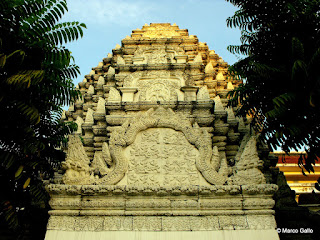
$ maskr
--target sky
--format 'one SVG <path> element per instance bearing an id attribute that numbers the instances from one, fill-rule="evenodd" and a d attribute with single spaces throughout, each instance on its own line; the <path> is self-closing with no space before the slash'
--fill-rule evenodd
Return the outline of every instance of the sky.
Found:
<path id="1" fill-rule="evenodd" d="M 81 75 L 73 82 L 77 83 L 83 80 L 84 76 L 90 72 L 92 67 L 96 67 L 108 53 L 112 53 L 112 49 L 115 48 L 116 44 L 121 44 L 121 40 L 131 33 L 133 29 L 141 28 L 146 23 L 176 23 L 180 29 L 188 29 L 190 35 L 196 35 L 200 42 L 206 42 L 210 50 L 214 50 L 218 54 L 229 64 L 233 64 L 238 60 L 236 56 L 227 51 L 227 45 L 238 45 L 240 42 L 240 30 L 236 29 L 228 28 L 226 24 L 226 19 L 234 14 L 237 9 L 232 4 L 222 0 L 134 0 L 67 0 L 68 6 L 68 11 L 61 20 L 63 22 L 78 21 L 86 24 L 87 29 L 85 29 L 83 38 L 65 45 L 72 53 L 75 59 L 75 63 L 80 67 Z"/>

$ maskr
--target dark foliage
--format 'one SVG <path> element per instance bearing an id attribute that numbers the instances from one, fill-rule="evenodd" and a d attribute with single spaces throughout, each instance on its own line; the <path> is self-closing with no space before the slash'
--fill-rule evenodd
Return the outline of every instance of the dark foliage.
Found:
<path id="1" fill-rule="evenodd" d="M 230 93 L 231 99 L 229 105 L 241 105 L 239 115 L 251 115 L 253 119 L 252 124 L 255 129 L 262 133 L 261 137 L 273 148 L 281 147 L 287 153 L 291 150 L 305 149 L 307 153 L 307 158 L 301 158 L 298 164 L 302 167 L 302 171 L 313 171 L 313 166 L 320 153 L 320 57 L 320 0 L 226 0 L 239 8 L 232 17 L 227 19 L 227 26 L 232 27 L 237 27 L 242 30 L 241 46 L 228 46 L 232 53 L 246 55 L 243 59 L 234 64 L 230 69 L 232 73 L 244 79 L 245 83 Z"/>
<path id="2" fill-rule="evenodd" d="M 63 123 L 59 122 L 62 112 L 62 106 L 79 97 L 79 91 L 75 90 L 71 79 L 79 75 L 79 68 L 74 64 L 71 54 L 62 44 L 82 37 L 84 24 L 76 22 L 58 23 L 61 17 L 67 10 L 66 0 L 0 0 L 0 126 L 0 181 L 2 186 L 0 198 L 0 217 L 5 219 L 9 226 L 17 232 L 23 231 L 24 223 L 32 218 L 32 209 L 38 206 L 46 207 L 48 198 L 41 180 L 52 175 L 54 170 L 64 158 L 64 153 L 58 149 L 65 139 L 65 135 L 73 131 L 76 127 L 74 123 Z"/>

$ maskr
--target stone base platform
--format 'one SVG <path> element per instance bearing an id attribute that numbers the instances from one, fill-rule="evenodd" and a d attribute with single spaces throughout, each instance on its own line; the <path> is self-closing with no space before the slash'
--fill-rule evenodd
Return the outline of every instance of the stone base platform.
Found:
<path id="1" fill-rule="evenodd" d="M 273 208 L 274 204 L 272 194 L 277 190 L 277 186 L 271 184 L 231 186 L 226 185 L 216 186 L 200 186 L 192 185 L 180 187 L 176 186 L 132 186 L 118 185 L 114 186 L 100 185 L 56 185 L 46 187 L 51 196 L 50 204 L 53 210 L 49 212 L 50 216 L 47 228 L 46 240 L 78 240 L 135 239 L 139 240 L 150 239 L 172 239 L 176 240 L 199 239 L 222 239 L 238 240 L 251 239 L 268 240 L 279 239 L 277 234 Z"/>

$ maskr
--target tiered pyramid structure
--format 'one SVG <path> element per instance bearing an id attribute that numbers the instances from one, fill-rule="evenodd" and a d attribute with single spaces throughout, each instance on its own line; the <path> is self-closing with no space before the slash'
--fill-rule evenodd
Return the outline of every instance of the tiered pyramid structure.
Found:
<path id="1" fill-rule="evenodd" d="M 277 189 L 276 185 L 269 184 L 268 178 L 261 171 L 263 165 L 257 150 L 256 136 L 251 132 L 245 119 L 236 117 L 232 108 L 226 107 L 227 93 L 242 82 L 228 77 L 228 64 L 204 43 L 199 42 L 196 36 L 188 34 L 188 30 L 181 29 L 175 24 L 164 23 L 145 25 L 140 29 L 133 30 L 131 35 L 122 40 L 122 44 L 116 46 L 108 56 L 91 71 L 79 85 L 83 97 L 70 106 L 64 117 L 64 121 L 75 121 L 78 125 L 78 131 L 69 137 L 66 160 L 62 165 L 62 175 L 57 174 L 52 183 L 47 188 L 52 198 L 50 203 L 52 207 L 46 239 L 89 239 L 189 239 L 193 238 L 206 239 L 278 239 L 274 217 L 272 195 Z"/>

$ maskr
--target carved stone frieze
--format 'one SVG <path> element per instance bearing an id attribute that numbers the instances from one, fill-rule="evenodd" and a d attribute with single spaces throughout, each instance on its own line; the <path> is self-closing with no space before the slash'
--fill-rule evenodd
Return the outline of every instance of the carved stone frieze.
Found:
<path id="1" fill-rule="evenodd" d="M 119 230 L 123 230 L 125 231 L 132 230 L 133 223 L 132 222 L 132 217 L 120 216 L 107 216 L 105 217 L 104 218 L 104 230 Z"/>
<path id="2" fill-rule="evenodd" d="M 225 230 L 244 229 L 249 229 L 249 228 L 246 217 L 245 215 L 229 215 L 225 216 L 219 216 L 219 225 L 221 229 Z"/>
<path id="3" fill-rule="evenodd" d="M 53 196 L 59 195 L 66 196 L 84 195 L 97 196 L 103 195 L 104 196 L 117 196 L 121 195 L 126 196 L 146 195 L 151 196 L 199 196 L 231 196 L 242 195 L 246 196 L 263 195 L 272 195 L 278 190 L 277 185 L 271 184 L 247 185 L 240 186 L 234 185 L 228 185 L 198 186 L 193 185 L 183 186 L 157 186 L 127 185 L 78 185 L 56 184 L 49 184 L 46 188 L 49 193 Z"/>
<path id="4" fill-rule="evenodd" d="M 275 219 L 273 215 L 248 215 L 247 217 L 247 221 L 250 229 L 275 229 L 277 225 Z"/>
<path id="5" fill-rule="evenodd" d="M 188 142 L 183 133 L 167 128 L 151 128 L 138 133 L 138 134 L 133 144 L 130 145 L 125 151 L 129 159 L 128 184 L 163 185 L 185 185 L 183 184 L 195 185 L 199 185 L 199 179 L 198 172 L 195 165 L 196 159 L 200 153 Z"/>
<path id="6" fill-rule="evenodd" d="M 77 216 L 79 217 L 71 216 L 51 216 L 48 223 L 47 229 L 50 230 L 78 231 L 139 231 L 192 231 L 225 230 L 235 230 L 248 229 L 255 230 L 274 229 L 276 226 L 273 216 L 259 215 L 228 215 L 224 216 L 147 216 Z"/>
<path id="7" fill-rule="evenodd" d="M 162 230 L 162 219 L 161 217 L 151 216 L 136 216 L 134 217 L 133 218 L 133 230 L 146 231 L 158 231 Z"/>
<path id="8" fill-rule="evenodd" d="M 169 63 L 175 62 L 174 61 L 174 56 L 176 55 L 176 51 L 167 49 L 163 46 L 152 47 L 146 46 L 139 46 L 134 55 L 134 59 L 139 57 L 144 59 L 144 63 L 149 64 Z M 180 51 L 182 50 L 183 51 L 181 48 Z"/>

